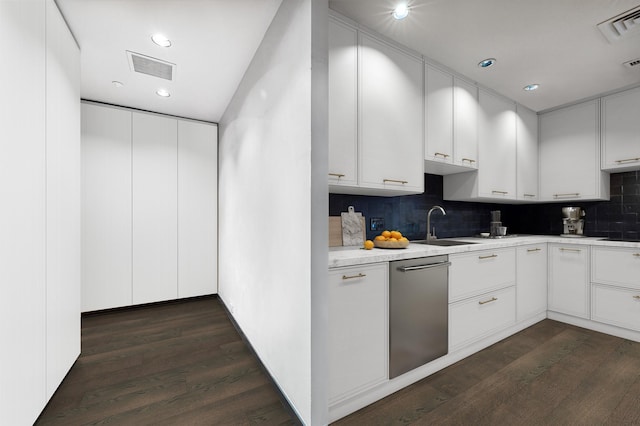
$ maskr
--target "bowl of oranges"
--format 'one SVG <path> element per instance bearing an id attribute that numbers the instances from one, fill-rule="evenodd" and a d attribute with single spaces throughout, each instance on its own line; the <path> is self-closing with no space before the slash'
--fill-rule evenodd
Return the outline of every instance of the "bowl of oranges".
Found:
<path id="1" fill-rule="evenodd" d="M 374 238 L 373 242 L 375 247 L 379 248 L 394 249 L 399 249 L 406 248 L 409 244 L 409 240 L 405 237 L 398 231 L 391 231 L 385 230 L 379 235 Z"/>

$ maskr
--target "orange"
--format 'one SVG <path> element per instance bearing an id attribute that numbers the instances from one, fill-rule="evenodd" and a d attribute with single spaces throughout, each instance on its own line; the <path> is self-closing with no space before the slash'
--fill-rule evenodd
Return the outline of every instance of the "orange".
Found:
<path id="1" fill-rule="evenodd" d="M 366 240 L 364 243 L 364 249 L 369 250 L 371 250 L 374 246 L 374 245 L 373 241 L 369 240 Z"/>
<path id="2" fill-rule="evenodd" d="M 396 239 L 398 240 L 403 237 L 401 233 L 398 231 L 391 231 L 390 234 L 391 237 Z"/>
<path id="3" fill-rule="evenodd" d="M 385 239 L 385 237 L 381 235 L 379 235 L 375 237 L 375 240 L 378 241 L 384 241 Z"/>
<path id="4" fill-rule="evenodd" d="M 386 230 L 381 233 L 381 235 L 386 238 L 392 237 L 391 236 L 391 232 L 387 230 Z"/>
<path id="5" fill-rule="evenodd" d="M 406 242 L 409 240 L 405 237 L 402 237 L 398 240 L 401 242 Z"/>
<path id="6" fill-rule="evenodd" d="M 390 240 L 388 241 L 392 242 L 396 242 L 399 241 L 395 238 L 392 237 L 388 239 Z"/>

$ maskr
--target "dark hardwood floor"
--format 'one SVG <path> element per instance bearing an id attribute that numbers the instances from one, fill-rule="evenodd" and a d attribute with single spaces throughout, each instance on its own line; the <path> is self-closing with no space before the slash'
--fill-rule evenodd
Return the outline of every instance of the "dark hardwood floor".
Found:
<path id="1" fill-rule="evenodd" d="M 204 298 L 83 316 L 82 324 L 82 354 L 36 423 L 40 425 L 74 425 L 97 424 L 128 425 L 198 425 L 293 424 L 297 422 L 281 401 L 279 393 L 232 325 L 218 298 Z M 549 320 L 545 320 L 339 421 L 335 425 L 393 425 L 397 424 L 440 425 L 640 425 L 640 344 Z"/>
<path id="2" fill-rule="evenodd" d="M 537 324 L 359 411 L 335 423 L 337 425 L 397 425 L 401 424 L 432 425 L 640 425 L 640 343 L 634 342 L 549 320 L 545 320 Z"/>
<path id="3" fill-rule="evenodd" d="M 295 420 L 281 402 L 279 393 L 233 326 L 217 298 L 204 298 L 82 316 L 82 354 L 73 367 L 37 421 L 36 425 L 74 425 L 97 424 L 128 425 L 194 425 L 295 424 Z"/>

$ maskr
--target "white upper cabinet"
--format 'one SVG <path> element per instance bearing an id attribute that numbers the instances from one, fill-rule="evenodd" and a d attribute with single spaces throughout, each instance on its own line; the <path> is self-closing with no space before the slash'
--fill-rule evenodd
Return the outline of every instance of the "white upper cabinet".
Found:
<path id="1" fill-rule="evenodd" d="M 536 113 L 517 104 L 517 120 L 516 124 L 517 138 L 517 182 L 516 186 L 517 190 L 517 199 L 524 201 L 534 201 L 538 200 L 538 161 L 539 157 L 538 152 L 538 117 Z"/>
<path id="2" fill-rule="evenodd" d="M 513 202 L 516 198 L 516 108 L 515 103 L 499 96 L 483 90 L 479 90 L 479 107 L 478 142 L 479 164 L 477 172 L 463 173 L 445 176 L 443 180 L 443 186 L 444 200 L 483 200 L 495 202 Z"/>
<path id="3" fill-rule="evenodd" d="M 420 59 L 376 39 L 366 34 L 360 33 L 359 79 L 360 91 L 359 125 L 360 143 L 359 149 L 360 179 L 361 185 L 387 192 L 422 193 L 424 188 L 423 165 L 423 64 Z"/>
<path id="4" fill-rule="evenodd" d="M 425 172 L 444 175 L 477 169 L 477 87 L 446 72 L 427 64 L 425 68 Z"/>
<path id="5" fill-rule="evenodd" d="M 599 100 L 593 100 L 557 110 L 540 115 L 540 138 L 539 142 L 540 164 L 540 201 L 560 201 L 609 199 L 609 173 L 601 172 L 600 161 L 600 151 Z"/>
<path id="6" fill-rule="evenodd" d="M 602 169 L 617 172 L 640 169 L 640 88 L 637 88 L 602 98 Z"/>
<path id="7" fill-rule="evenodd" d="M 357 30 L 336 20 L 330 19 L 329 24 L 329 75 L 328 79 L 329 89 L 329 107 L 328 111 L 329 131 L 329 180 L 330 190 L 334 185 L 341 186 L 357 186 L 357 145 L 358 141 L 357 122 Z"/>

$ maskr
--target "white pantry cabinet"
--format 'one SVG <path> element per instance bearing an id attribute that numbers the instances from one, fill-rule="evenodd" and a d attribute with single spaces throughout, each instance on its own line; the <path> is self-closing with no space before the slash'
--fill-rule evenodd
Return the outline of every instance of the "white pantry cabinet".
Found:
<path id="1" fill-rule="evenodd" d="M 388 263 L 376 264 L 333 269 L 329 269 L 329 328 L 328 333 L 329 363 L 329 406 L 334 405 L 356 394 L 386 381 L 388 376 Z"/>
<path id="2" fill-rule="evenodd" d="M 538 183 L 538 162 L 539 158 L 538 149 L 538 117 L 536 113 L 518 104 L 516 110 L 517 155 L 516 170 L 517 178 L 516 182 L 517 196 L 518 200 L 530 202 L 537 201 L 539 192 Z"/>
<path id="3" fill-rule="evenodd" d="M 477 169 L 478 165 L 477 121 L 478 99 L 476 86 L 454 76 L 431 65 L 425 64 L 425 172 L 444 175 L 454 173 L 458 173 Z"/>
<path id="4" fill-rule="evenodd" d="M 516 309 L 518 322 L 525 320 L 539 314 L 546 312 L 547 308 L 547 243 L 522 246 L 517 247 L 516 270 L 517 268 L 516 285 L 517 302 Z"/>
<path id="5" fill-rule="evenodd" d="M 194 121 L 178 120 L 178 192 L 177 196 L 178 228 L 177 232 L 178 238 L 178 297 L 182 298 L 217 293 L 217 137 L 217 127 Z"/>
<path id="6" fill-rule="evenodd" d="M 329 185 L 332 192 L 335 186 L 357 187 L 358 181 L 357 170 L 358 143 L 357 120 L 357 98 L 358 34 L 356 29 L 337 20 L 330 18 L 329 23 L 328 93 L 329 101 L 328 117 L 329 139 Z"/>
<path id="7" fill-rule="evenodd" d="M 131 214 L 132 210 L 131 161 L 131 112 L 124 109 L 112 108 L 84 102 L 82 108 L 82 289 L 82 312 L 132 305 L 132 225 Z"/>
<path id="8" fill-rule="evenodd" d="M 132 304 L 139 304 L 173 299 L 177 297 L 177 120 L 146 113 L 133 112 L 132 119 L 132 198 L 133 202 L 132 231 L 132 254 L 133 276 Z"/>
<path id="9" fill-rule="evenodd" d="M 602 170 L 619 172 L 640 169 L 640 121 L 638 111 L 640 111 L 640 87 L 601 98 L 602 149 Z"/>
<path id="10" fill-rule="evenodd" d="M 445 200 L 483 200 L 499 202 L 511 202 L 516 200 L 516 105 L 512 101 L 484 90 L 479 90 L 478 156 L 479 166 L 477 172 L 460 173 L 445 176 L 443 180 L 443 191 Z"/>
<path id="11" fill-rule="evenodd" d="M 9 41 L 3 45 L 3 61 L 16 66 L 4 66 L 0 71 L 3 100 L 0 104 L 0 124 L 3 134 L 0 144 L 0 190 L 3 206 L 0 210 L 0 274 L 3 286 L 0 301 L 0 332 L 3 337 L 3 345 L 0 351 L 0 423 L 10 425 L 34 424 L 51 395 L 80 353 L 80 235 L 79 204 L 80 197 L 79 70 L 79 50 L 53 0 L 0 1 L 0 38 Z"/>
<path id="12" fill-rule="evenodd" d="M 593 100 L 557 110 L 540 115 L 540 138 L 539 142 L 540 164 L 540 201 L 560 201 L 609 199 L 610 188 L 609 174 L 601 171 L 600 160 L 600 125 L 599 100 Z"/>
<path id="13" fill-rule="evenodd" d="M 549 251 L 548 266 L 548 310 L 583 318 L 589 318 L 589 246 L 573 244 L 561 244 L 551 243 L 547 246 Z"/>
<path id="14" fill-rule="evenodd" d="M 133 112 L 127 109 L 84 102 L 82 108 L 83 195 L 82 200 L 83 226 L 82 311 L 89 311 L 217 293 L 217 126 L 207 123 L 173 118 L 149 113 Z"/>

